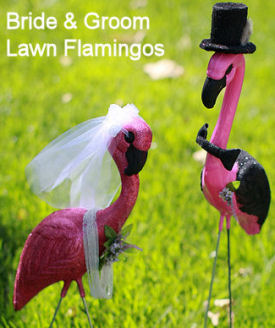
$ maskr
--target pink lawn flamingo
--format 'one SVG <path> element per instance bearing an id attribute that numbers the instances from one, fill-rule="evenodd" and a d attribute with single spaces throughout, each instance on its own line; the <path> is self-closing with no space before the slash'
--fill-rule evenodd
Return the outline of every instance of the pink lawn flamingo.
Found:
<path id="1" fill-rule="evenodd" d="M 86 271 L 83 240 L 83 218 L 88 209 L 82 208 L 67 208 L 53 213 L 44 219 L 30 234 L 25 244 L 20 260 L 16 276 L 13 302 L 15 310 L 19 310 L 44 288 L 58 281 L 64 281 L 61 297 L 55 312 L 54 319 L 62 299 L 65 295 L 72 281 L 76 281 L 84 304 L 89 321 L 91 325 L 84 296 L 85 292 L 82 283 L 82 277 Z M 104 243 L 106 239 L 104 231 L 105 225 L 111 226 L 118 234 L 130 214 L 138 196 L 139 184 L 138 172 L 142 169 L 146 161 L 147 153 L 151 145 L 152 133 L 150 127 L 137 115 L 126 124 L 122 128 L 110 142 L 108 149 L 119 171 L 122 185 L 120 196 L 114 203 L 105 209 L 101 209 L 96 212 L 96 221 L 98 229 L 99 256 L 104 250 Z"/>
<path id="2" fill-rule="evenodd" d="M 215 53 L 212 57 L 209 64 L 207 74 L 208 77 L 205 84 L 202 97 L 205 105 L 211 108 L 214 104 L 209 98 L 209 92 L 213 94 L 213 88 L 216 88 L 216 96 L 221 89 L 220 85 L 226 83 L 226 90 L 222 107 L 218 121 L 212 136 L 210 142 L 206 140 L 208 124 L 205 124 L 200 130 L 197 137 L 197 142 L 208 152 L 205 165 L 202 173 L 201 180 L 202 190 L 209 203 L 218 209 L 221 215 L 220 219 L 219 230 L 214 266 L 213 270 L 215 270 L 216 260 L 218 250 L 220 235 L 223 225 L 224 218 L 226 218 L 226 223 L 228 238 L 228 255 L 230 260 L 229 245 L 230 217 L 234 216 L 242 228 L 249 234 L 258 234 L 267 216 L 270 202 L 270 190 L 268 180 L 265 172 L 263 168 L 253 157 L 243 150 L 235 149 L 226 150 L 227 144 L 239 97 L 243 80 L 244 68 L 245 63 L 243 54 L 223 54 Z M 235 189 L 231 182 L 240 181 L 239 187 Z M 229 263 L 229 287 L 230 289 L 230 261 Z M 211 297 L 212 282 L 211 284 L 208 305 Z"/>
<path id="3" fill-rule="evenodd" d="M 220 213 L 219 231 L 214 262 L 204 323 L 205 328 L 207 324 L 207 319 L 213 284 L 221 230 L 223 226 L 224 218 L 226 218 L 226 223 L 228 242 L 228 283 L 230 306 L 230 328 L 232 324 L 231 278 L 230 259 L 230 219 L 233 215 L 246 233 L 251 235 L 259 233 L 262 225 L 267 217 L 270 201 L 270 188 L 266 174 L 262 166 L 248 153 L 239 149 L 226 149 L 243 82 L 245 67 L 244 53 L 255 52 L 255 46 L 251 43 L 232 45 L 225 41 L 226 45 L 214 44 L 213 40 L 202 40 L 201 47 L 207 50 L 218 50 L 211 58 L 208 67 L 207 76 L 202 93 L 202 101 L 206 107 L 212 108 L 220 91 L 226 86 L 225 94 L 219 118 L 210 141 L 206 141 L 208 124 L 206 124 L 199 130 L 196 142 L 208 152 L 201 177 L 201 186 L 205 197 L 210 204 L 217 208 Z M 241 4 L 227 3 L 215 4 L 213 9 L 211 38 L 217 43 L 217 32 L 221 38 L 221 44 L 227 29 L 224 25 L 224 21 L 228 24 L 236 14 L 243 14 L 246 21 L 247 7 Z M 219 32 L 217 26 L 224 26 Z M 232 25 L 230 32 L 232 34 Z"/>

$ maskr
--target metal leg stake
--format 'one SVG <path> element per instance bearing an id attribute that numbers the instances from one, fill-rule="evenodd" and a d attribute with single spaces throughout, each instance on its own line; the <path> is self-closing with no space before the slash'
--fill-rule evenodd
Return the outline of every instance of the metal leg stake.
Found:
<path id="1" fill-rule="evenodd" d="M 230 255 L 230 229 L 227 229 L 227 237 L 228 241 L 227 245 L 228 255 L 228 282 L 229 300 L 229 327 L 232 328 L 232 303 L 231 286 L 231 272 Z"/>
<path id="2" fill-rule="evenodd" d="M 213 265 L 211 281 L 209 290 L 209 294 L 207 304 L 207 306 L 204 319 L 204 328 L 208 327 L 207 326 L 208 316 L 208 314 L 210 303 L 212 292 L 213 284 L 215 275 L 216 267 L 217 258 L 219 246 L 220 237 L 221 233 L 221 229 L 219 228 L 218 236 L 217 241 L 216 248 L 216 252 L 214 260 L 214 264 Z"/>
<path id="3" fill-rule="evenodd" d="M 89 324 L 90 328 L 94 328 L 93 327 L 90 316 L 88 310 L 87 304 L 85 298 L 86 297 L 82 297 L 82 299 L 85 309 Z"/>
<path id="4" fill-rule="evenodd" d="M 50 324 L 49 328 L 52 328 L 54 322 L 58 311 L 59 309 L 63 298 L 61 296 L 59 300 L 59 301 L 55 310 L 54 315 Z"/>

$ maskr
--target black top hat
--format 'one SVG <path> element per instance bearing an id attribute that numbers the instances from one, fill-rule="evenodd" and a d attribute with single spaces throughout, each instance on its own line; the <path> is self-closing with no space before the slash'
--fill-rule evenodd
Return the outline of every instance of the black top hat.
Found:
<path id="1" fill-rule="evenodd" d="M 200 47 L 206 50 L 227 53 L 252 53 L 256 50 L 256 46 L 252 43 L 248 41 L 251 31 L 250 23 L 247 19 L 247 15 L 248 7 L 241 3 L 235 3 L 228 2 L 224 3 L 216 3 L 213 7 L 212 16 L 211 39 L 205 39 L 200 43 Z"/>

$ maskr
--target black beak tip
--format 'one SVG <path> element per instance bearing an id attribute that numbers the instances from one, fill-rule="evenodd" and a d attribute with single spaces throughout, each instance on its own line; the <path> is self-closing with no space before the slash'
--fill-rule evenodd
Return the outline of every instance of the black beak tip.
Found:
<path id="1" fill-rule="evenodd" d="M 203 98 L 202 96 L 202 101 L 204 106 L 209 109 L 212 109 L 215 105 L 216 101 L 212 102 L 209 102 L 204 99 Z"/>
<path id="2" fill-rule="evenodd" d="M 125 175 L 130 176 L 134 174 L 134 173 L 131 172 L 128 167 L 126 169 L 125 167 L 124 173 Z"/>
<path id="3" fill-rule="evenodd" d="M 210 109 L 214 107 L 218 96 L 221 91 L 226 85 L 226 79 L 225 77 L 220 80 L 215 80 L 208 77 L 207 77 L 204 84 L 201 98 L 203 103 L 206 108 Z"/>
<path id="4" fill-rule="evenodd" d="M 147 151 L 141 151 L 137 149 L 132 145 L 128 148 L 128 149 L 126 153 L 127 163 L 128 161 L 128 166 L 125 168 L 124 173 L 128 176 L 134 175 L 139 173 L 143 168 L 146 162 L 147 158 Z"/>

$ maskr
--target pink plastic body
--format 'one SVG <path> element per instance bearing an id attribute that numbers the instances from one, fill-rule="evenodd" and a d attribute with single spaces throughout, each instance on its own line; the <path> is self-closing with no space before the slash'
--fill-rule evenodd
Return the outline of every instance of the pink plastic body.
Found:
<path id="1" fill-rule="evenodd" d="M 215 53 L 210 60 L 207 72 L 207 76 L 212 79 L 219 80 L 223 78 L 228 67 L 232 64 L 234 69 L 227 75 L 225 95 L 223 101 L 219 117 L 210 141 L 214 144 L 225 149 L 227 145 L 242 87 L 245 68 L 245 64 L 244 55 L 240 54 L 231 54 Z M 237 173 L 239 169 L 237 162 L 234 165 L 231 171 L 226 170 L 219 159 L 207 153 L 205 166 L 202 175 L 202 184 L 203 192 L 208 202 L 218 209 L 221 215 L 220 224 L 219 228 L 222 229 L 224 217 L 227 219 L 227 228 L 230 228 L 230 218 L 233 214 L 232 209 L 220 196 L 220 192 L 225 188 L 229 182 L 236 181 Z M 233 206 L 239 223 L 244 230 L 249 234 L 257 234 L 261 229 L 257 223 L 258 218 L 256 216 L 247 214 L 240 210 L 234 193 L 233 198 Z"/>
<path id="2" fill-rule="evenodd" d="M 38 293 L 47 286 L 59 281 L 64 281 L 64 286 L 61 293 L 62 298 L 65 296 L 70 285 L 73 280 L 77 282 L 81 297 L 85 295 L 84 289 L 82 283 L 82 277 L 86 270 L 83 241 L 83 217 L 87 210 L 79 208 L 70 208 L 57 211 L 51 214 L 42 221 L 32 232 L 28 237 L 21 255 L 16 277 L 14 291 L 13 302 L 15 310 L 19 310 Z M 102 253 L 104 249 L 105 236 L 104 231 L 104 225 L 109 225 L 118 233 L 129 216 L 138 196 L 139 184 L 139 175 L 125 176 L 124 171 L 128 164 L 126 159 L 125 152 L 129 146 L 124 139 L 124 135 L 121 131 L 113 140 L 109 149 L 120 173 L 122 186 L 120 196 L 112 205 L 105 209 L 99 210 L 96 218 L 98 227 L 99 239 L 99 252 Z M 142 120 L 139 119 L 123 128 L 135 132 L 135 139 L 133 144 L 138 150 L 148 151 L 150 147 L 152 138 L 152 133 L 148 125 Z"/>

